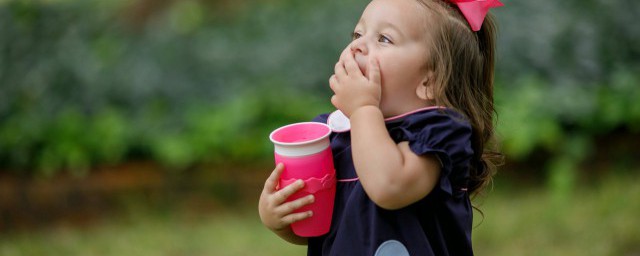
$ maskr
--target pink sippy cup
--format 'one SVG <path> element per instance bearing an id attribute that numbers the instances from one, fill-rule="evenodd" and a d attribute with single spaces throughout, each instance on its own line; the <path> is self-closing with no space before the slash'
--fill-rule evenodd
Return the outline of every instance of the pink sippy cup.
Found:
<path id="1" fill-rule="evenodd" d="M 270 139 L 273 143 L 275 148 L 275 163 L 284 163 L 284 170 L 279 181 L 279 188 L 283 188 L 299 179 L 305 182 L 304 188 L 289 197 L 286 201 L 291 201 L 312 194 L 316 197 L 314 203 L 304 206 L 295 212 L 313 211 L 313 215 L 309 218 L 296 222 L 291 225 L 294 233 L 303 237 L 319 236 L 327 233 L 330 227 L 334 203 L 336 178 L 329 138 L 331 130 L 327 124 L 312 122 L 304 122 L 284 126 L 273 131 L 270 135 Z"/>

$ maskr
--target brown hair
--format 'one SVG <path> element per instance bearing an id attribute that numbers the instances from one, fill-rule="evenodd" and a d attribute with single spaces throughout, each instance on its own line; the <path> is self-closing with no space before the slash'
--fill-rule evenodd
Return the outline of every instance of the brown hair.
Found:
<path id="1" fill-rule="evenodd" d="M 481 192 L 491 181 L 493 176 L 496 172 L 496 166 L 502 162 L 502 154 L 498 151 L 494 136 L 494 118 L 496 114 L 493 97 L 493 89 L 496 27 L 492 15 L 488 14 L 484 21 L 480 30 L 476 32 L 472 31 L 469 25 L 456 6 L 441 0 L 417 0 L 430 11 L 426 23 L 431 46 L 428 67 L 433 71 L 435 104 L 454 109 L 466 116 L 472 125 L 472 145 L 474 152 L 474 164 L 471 164 L 470 180 L 468 186 L 469 193 L 474 196 Z"/>

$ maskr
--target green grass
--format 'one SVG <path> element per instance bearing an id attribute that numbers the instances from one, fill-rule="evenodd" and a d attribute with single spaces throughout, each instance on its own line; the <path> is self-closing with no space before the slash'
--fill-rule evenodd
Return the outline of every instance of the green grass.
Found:
<path id="1" fill-rule="evenodd" d="M 19 255 L 134 255 L 138 256 L 175 255 L 304 255 L 306 247 L 289 245 L 281 241 L 262 226 L 256 213 L 251 213 L 248 209 L 235 214 L 230 213 L 214 214 L 208 217 L 203 217 L 199 214 L 169 213 L 151 213 L 147 210 L 139 210 L 129 216 L 111 220 L 106 220 L 99 224 L 88 228 L 79 228 L 59 227 L 37 232 L 24 232 L 6 237 L 0 237 L 0 256 Z"/>
<path id="2" fill-rule="evenodd" d="M 564 201 L 553 200 L 553 196 L 544 189 L 526 189 L 506 191 L 499 190 L 487 197 L 481 208 L 485 214 L 485 219 L 474 231 L 474 242 L 478 255 L 640 255 L 640 187 L 637 183 L 640 174 L 611 176 L 590 185 L 584 185 L 574 191 L 571 196 Z"/>
<path id="3" fill-rule="evenodd" d="M 640 186 L 636 185 L 640 174 L 613 176 L 577 189 L 567 202 L 554 201 L 544 189 L 527 187 L 507 188 L 498 182 L 494 191 L 486 197 L 481 207 L 485 215 L 483 222 L 474 229 L 474 245 L 478 255 L 640 255 Z M 306 247 L 287 244 L 268 231 L 261 225 L 254 206 L 240 210 L 228 211 L 221 213 L 212 212 L 204 216 L 183 211 L 136 210 L 126 215 L 101 221 L 97 224 L 82 228 L 62 226 L 32 231 L 25 231 L 0 234 L 0 255 L 6 256 L 19 255 L 245 255 L 304 255 Z"/>

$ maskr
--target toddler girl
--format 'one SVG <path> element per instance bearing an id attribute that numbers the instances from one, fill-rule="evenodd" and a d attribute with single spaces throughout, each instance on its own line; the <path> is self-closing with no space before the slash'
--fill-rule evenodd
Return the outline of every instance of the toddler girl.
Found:
<path id="1" fill-rule="evenodd" d="M 305 185 L 301 180 L 277 191 L 277 180 L 284 166 L 278 165 L 266 182 L 259 203 L 260 216 L 266 226 L 287 241 L 298 244 L 308 244 L 308 255 L 472 255 L 471 234 L 473 209 L 469 197 L 476 194 L 490 181 L 495 169 L 494 161 L 501 155 L 491 150 L 494 135 L 493 116 L 494 23 L 491 17 L 483 17 L 489 8 L 502 5 L 496 0 L 458 0 L 454 2 L 439 0 L 373 0 L 365 9 L 353 33 L 353 40 L 342 53 L 329 82 L 334 94 L 331 103 L 350 119 L 350 130 L 331 134 L 331 143 L 338 182 L 332 222 L 329 233 L 319 237 L 306 238 L 295 236 L 289 224 L 310 217 L 312 212 L 291 213 L 297 209 L 314 201 L 312 195 L 285 203 L 286 199 Z M 329 115 L 323 114 L 313 121 L 327 122 Z"/>

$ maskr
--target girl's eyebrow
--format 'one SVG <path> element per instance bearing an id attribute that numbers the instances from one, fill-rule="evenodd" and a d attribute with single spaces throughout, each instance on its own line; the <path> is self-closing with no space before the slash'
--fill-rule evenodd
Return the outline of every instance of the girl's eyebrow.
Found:
<path id="1" fill-rule="evenodd" d="M 392 30 L 396 33 L 402 37 L 404 37 L 406 36 L 399 27 L 394 24 L 389 22 L 383 21 L 381 24 L 380 28 L 383 29 L 388 28 Z"/>
<path id="2" fill-rule="evenodd" d="M 380 30 L 387 28 L 391 29 L 402 37 L 403 37 L 407 36 L 394 24 L 386 21 L 382 21 L 381 23 L 380 21 Z M 366 24 L 365 20 L 361 18 L 356 25 L 357 28 L 360 24 L 362 26 L 366 26 Z"/>

